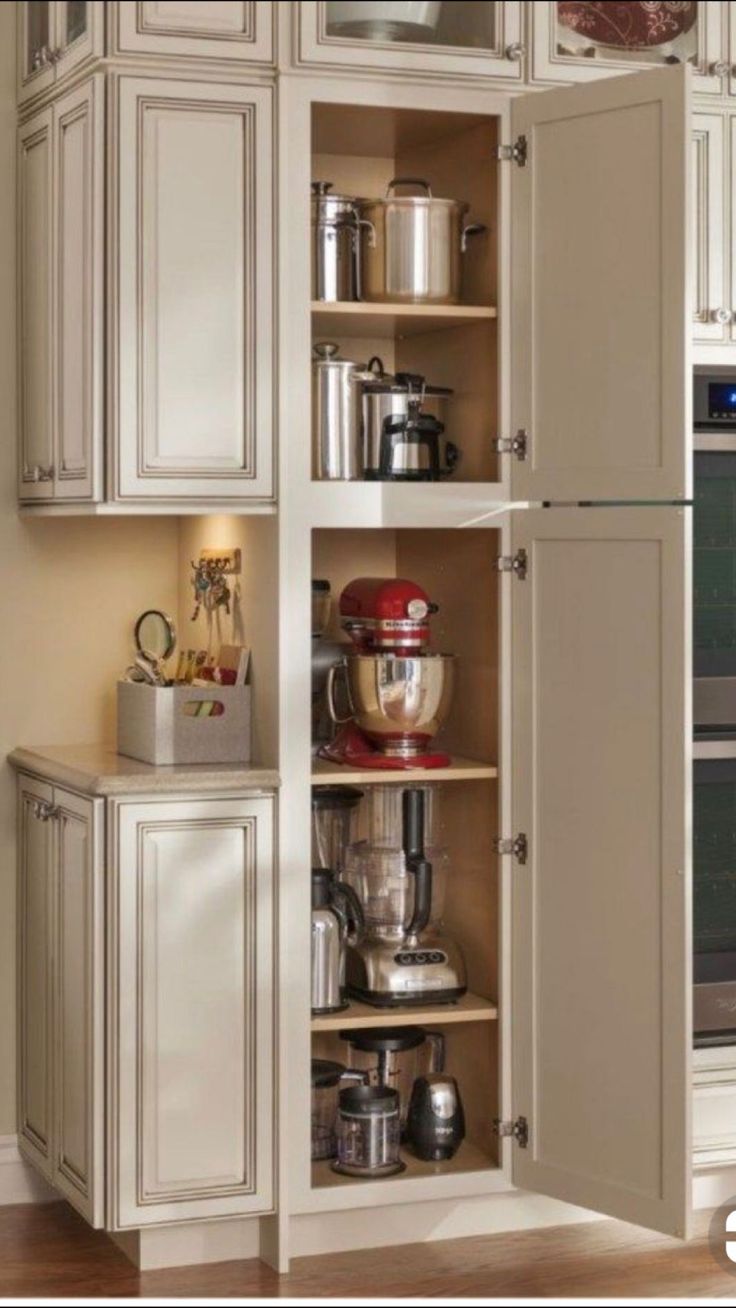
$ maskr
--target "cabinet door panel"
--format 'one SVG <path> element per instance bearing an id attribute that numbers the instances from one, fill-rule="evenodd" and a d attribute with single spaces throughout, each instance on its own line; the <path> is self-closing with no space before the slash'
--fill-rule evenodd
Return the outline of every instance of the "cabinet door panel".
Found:
<path id="1" fill-rule="evenodd" d="M 692 139 L 694 201 L 693 205 L 692 304 L 695 340 L 720 342 L 727 339 L 728 325 L 717 321 L 717 310 L 729 310 L 733 302 L 726 291 L 724 260 L 724 243 L 728 220 L 726 187 L 725 121 L 723 115 L 695 113 Z"/>
<path id="2" fill-rule="evenodd" d="M 115 1072 L 116 1224 L 122 1227 L 268 1210 L 271 1206 L 272 1040 L 271 801 L 256 799 L 123 805 L 120 810 L 119 865 L 117 871 L 118 936 L 113 997 L 117 1035 L 112 1054 Z"/>
<path id="3" fill-rule="evenodd" d="M 53 169 L 52 111 L 49 107 L 20 128 L 18 164 L 18 270 L 20 450 L 19 493 L 21 499 L 51 498 L 53 491 L 53 417 L 52 335 L 53 331 L 52 247 L 53 218 L 52 213 Z"/>
<path id="4" fill-rule="evenodd" d="M 118 433 L 118 497 L 221 500 L 270 497 L 272 454 L 271 94 L 270 89 L 124 78 L 120 79 L 118 336 L 119 340 Z"/>
<path id="5" fill-rule="evenodd" d="M 55 1137 L 53 1183 L 94 1227 L 104 1225 L 104 1102 L 104 1048 L 103 821 L 103 800 L 90 800 L 56 788 L 53 799 L 58 812 L 58 846 L 55 894 L 56 949 L 54 986 L 55 1002 Z"/>
<path id="6" fill-rule="evenodd" d="M 273 37 L 274 5 L 268 0 L 139 0 L 135 3 L 121 3 L 117 5 L 117 47 L 120 52 L 127 52 L 234 60 L 262 63 L 273 61 Z"/>
<path id="7" fill-rule="evenodd" d="M 104 49 L 104 11 L 106 6 L 103 0 L 60 0 L 57 4 L 57 42 L 60 53 L 57 65 L 57 79 L 61 79 L 93 58 L 102 56 Z"/>
<path id="8" fill-rule="evenodd" d="M 56 165 L 55 244 L 56 327 L 55 336 L 55 424 L 56 443 L 54 492 L 56 499 L 99 499 L 101 495 L 101 470 L 103 439 L 103 199 L 104 195 L 103 80 L 99 74 L 57 102 L 54 111 Z"/>
<path id="9" fill-rule="evenodd" d="M 514 547 L 528 551 L 528 575 L 524 582 L 512 581 L 513 645 L 513 829 L 528 835 L 529 862 L 515 874 L 513 885 L 513 1113 L 529 1119 L 529 1148 L 513 1148 L 514 1180 L 518 1185 L 679 1236 L 687 1233 L 690 1196 L 691 976 L 690 887 L 690 508 L 631 508 L 520 510 L 512 524 Z"/>
<path id="10" fill-rule="evenodd" d="M 46 784 L 21 775 L 18 785 L 18 921 L 19 925 L 18 974 L 19 1011 L 18 1051 L 19 1061 L 19 1146 L 24 1155 L 47 1177 L 51 1177 L 53 1128 L 52 1015 L 53 967 L 51 949 L 52 919 L 52 871 L 54 855 L 54 823 L 40 817 L 41 807 L 52 803 L 52 788 Z"/>
<path id="11" fill-rule="evenodd" d="M 689 208 L 690 120 L 687 69 L 673 68 L 520 98 L 512 103 L 512 132 L 528 138 L 527 166 L 513 167 L 512 429 L 528 432 L 530 452 L 526 461 L 512 463 L 512 497 L 521 501 L 687 499 L 692 477 L 686 442 L 689 425 Z"/>
<path id="12" fill-rule="evenodd" d="M 18 99 L 20 104 L 45 92 L 53 85 L 56 75 L 56 66 L 49 57 L 54 45 L 54 5 L 52 0 L 22 0 L 17 6 L 17 79 Z"/>

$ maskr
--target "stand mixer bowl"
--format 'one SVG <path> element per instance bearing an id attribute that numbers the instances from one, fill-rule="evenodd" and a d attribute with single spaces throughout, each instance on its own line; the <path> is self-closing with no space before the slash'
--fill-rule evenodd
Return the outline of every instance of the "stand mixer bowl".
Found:
<path id="1" fill-rule="evenodd" d="M 344 666 L 348 692 L 354 720 L 373 745 L 388 756 L 409 757 L 423 754 L 444 723 L 450 707 L 454 676 L 454 656 L 439 654 L 424 654 L 406 658 L 390 654 L 351 654 L 345 659 Z"/>

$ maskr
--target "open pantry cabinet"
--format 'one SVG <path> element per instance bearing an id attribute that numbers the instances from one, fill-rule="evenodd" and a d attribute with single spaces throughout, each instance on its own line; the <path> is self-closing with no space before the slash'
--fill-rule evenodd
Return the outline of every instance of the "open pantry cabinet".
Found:
<path id="1" fill-rule="evenodd" d="M 301 1253 L 351 1245 L 350 1215 L 372 1208 L 372 1227 L 391 1239 L 391 1217 L 422 1239 L 421 1205 L 484 1201 L 489 1230 L 494 1229 L 493 1199 L 520 1188 L 680 1235 L 688 1233 L 690 1183 L 689 768 L 688 456 L 688 70 L 672 69 L 507 100 L 469 90 L 431 89 L 303 76 L 284 80 L 281 185 L 291 201 L 283 238 L 281 347 L 290 382 L 279 398 L 282 441 L 280 534 L 282 674 L 281 775 L 282 1102 L 281 1205 L 285 1245 Z M 311 786 L 335 780 L 368 789 L 377 778 L 313 760 L 310 715 L 310 584 L 315 576 L 329 580 L 335 601 L 348 580 L 370 576 L 412 578 L 441 606 L 432 623 L 433 648 L 457 655 L 457 685 L 442 739 L 452 759 L 448 770 L 395 778 L 436 784 L 451 869 L 444 921 L 466 954 L 470 991 L 457 1007 L 410 1017 L 446 1036 L 447 1070 L 458 1077 L 468 1116 L 467 1140 L 449 1164 L 421 1165 L 405 1151 L 406 1171 L 385 1180 L 349 1180 L 310 1160 L 309 1068 L 312 1056 L 347 1057 L 340 1031 L 387 1024 L 384 1013 L 357 1006 L 333 1020 L 309 1016 L 309 839 Z M 373 194 L 399 168 L 419 168 L 423 155 L 472 206 L 491 231 L 469 272 L 466 300 L 451 311 L 357 303 L 314 306 L 310 298 L 309 183 L 313 178 Z M 361 361 L 384 350 L 386 366 L 416 367 L 452 387 L 463 414 L 464 469 L 441 483 L 319 482 L 313 476 L 309 356 L 313 340 L 333 340 Z M 526 431 L 526 458 L 497 454 L 494 441 Z M 525 159 L 496 160 L 493 146 L 527 142 Z M 526 862 L 512 850 L 518 836 L 527 838 Z"/>

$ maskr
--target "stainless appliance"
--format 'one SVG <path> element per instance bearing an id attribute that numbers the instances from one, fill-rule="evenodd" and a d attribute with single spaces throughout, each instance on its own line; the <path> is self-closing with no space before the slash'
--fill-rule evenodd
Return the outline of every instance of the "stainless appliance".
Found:
<path id="1" fill-rule="evenodd" d="M 337 1149 L 336 1126 L 339 1090 L 350 1080 L 365 1085 L 366 1077 L 364 1073 L 345 1068 L 342 1064 L 329 1060 L 313 1059 L 311 1065 L 311 1159 L 316 1160 L 334 1158 Z"/>
<path id="2" fill-rule="evenodd" d="M 467 989 L 464 960 L 458 944 L 441 930 L 433 904 L 433 865 L 425 853 L 425 796 L 423 788 L 411 787 L 402 791 L 402 848 L 398 850 L 362 841 L 348 851 L 343 880 L 355 890 L 363 907 L 365 932 L 358 944 L 348 949 L 346 977 L 349 995 L 379 1008 L 399 1005 L 456 1002 Z"/>
<path id="3" fill-rule="evenodd" d="M 312 873 L 311 956 L 311 1008 L 313 1014 L 341 1011 L 348 1006 L 345 996 L 345 949 L 347 943 L 358 944 L 362 936 L 363 924 L 362 909 L 356 895 L 350 886 L 337 882 L 333 871 L 323 868 L 314 868 Z"/>
<path id="4" fill-rule="evenodd" d="M 697 730 L 717 734 L 736 726 L 736 369 L 723 368 L 696 368 L 694 378 L 694 444 L 695 448 L 693 634 L 694 691 L 693 714 Z"/>
<path id="5" fill-rule="evenodd" d="M 361 244 L 361 271 L 362 297 L 365 301 L 450 304 L 459 303 L 462 287 L 462 255 L 466 252 L 468 238 L 487 230 L 481 223 L 465 224 L 469 205 L 463 202 L 433 196 L 429 183 L 424 179 L 405 177 L 393 179 L 388 185 L 384 199 L 358 201 L 359 215 L 373 227 Z M 422 195 L 396 196 L 396 188 L 408 186 L 422 190 Z"/>
<path id="6" fill-rule="evenodd" d="M 418 1077 L 413 1086 L 407 1121 L 407 1135 L 413 1152 L 423 1160 L 439 1162 L 453 1158 L 465 1136 L 465 1122 L 464 1111 L 457 1082 L 453 1077 L 442 1073 Z"/>
<path id="7" fill-rule="evenodd" d="M 332 480 L 360 480 L 363 471 L 360 380 L 367 374 L 364 365 L 339 357 L 339 346 L 333 342 L 319 342 L 313 346 L 312 375 L 312 425 L 314 444 L 314 470 L 316 478 Z"/>
<path id="8" fill-rule="evenodd" d="M 366 1179 L 377 1179 L 401 1172 L 406 1168 L 400 1157 L 400 1131 L 399 1098 L 396 1090 L 381 1086 L 356 1086 L 340 1090 L 337 1123 L 337 1158 L 332 1166 L 336 1172 Z"/>
<path id="9" fill-rule="evenodd" d="M 319 301 L 354 301 L 359 299 L 360 259 L 360 219 L 355 198 L 332 193 L 332 182 L 317 181 L 312 183 L 311 210 L 312 242 L 312 299 Z"/>
<path id="10" fill-rule="evenodd" d="M 448 388 L 430 386 L 421 375 L 402 372 L 392 375 L 371 368 L 375 376 L 362 382 L 363 465 L 365 478 L 388 480 L 437 479 L 454 471 L 459 459 L 460 450 L 445 438 L 444 409 L 453 392 Z"/>

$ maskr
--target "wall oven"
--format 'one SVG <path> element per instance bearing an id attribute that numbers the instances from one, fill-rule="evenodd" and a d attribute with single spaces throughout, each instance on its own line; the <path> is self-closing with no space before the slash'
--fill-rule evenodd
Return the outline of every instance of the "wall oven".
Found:
<path id="1" fill-rule="evenodd" d="M 694 724 L 694 879 L 693 900 L 694 968 L 694 1027 L 696 1044 L 736 1042 L 736 368 L 696 368 L 693 406 L 695 455 L 693 605 Z"/>

